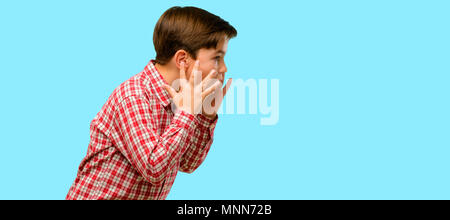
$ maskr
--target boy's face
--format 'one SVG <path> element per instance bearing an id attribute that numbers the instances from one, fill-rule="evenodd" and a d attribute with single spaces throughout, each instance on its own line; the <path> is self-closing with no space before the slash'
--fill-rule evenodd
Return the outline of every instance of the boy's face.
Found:
<path id="1" fill-rule="evenodd" d="M 227 49 L 228 42 L 229 40 L 225 37 L 220 41 L 218 43 L 217 48 L 212 48 L 208 49 L 202 48 L 197 52 L 197 59 L 200 62 L 199 69 L 202 73 L 202 80 L 214 69 L 218 72 L 216 79 L 218 79 L 223 84 L 224 80 L 224 76 L 227 71 L 227 68 L 225 64 L 224 57 L 226 53 Z M 187 73 L 191 73 L 195 62 L 195 60 L 192 60 L 191 65 L 189 65 Z"/>

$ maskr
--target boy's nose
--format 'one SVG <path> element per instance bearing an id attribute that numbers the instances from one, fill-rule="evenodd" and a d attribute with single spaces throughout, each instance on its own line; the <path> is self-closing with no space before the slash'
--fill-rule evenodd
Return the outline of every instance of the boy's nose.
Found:
<path id="1" fill-rule="evenodd" d="M 220 66 L 219 73 L 221 74 L 225 74 L 227 72 L 227 68 L 225 63 L 222 63 L 224 64 Z"/>

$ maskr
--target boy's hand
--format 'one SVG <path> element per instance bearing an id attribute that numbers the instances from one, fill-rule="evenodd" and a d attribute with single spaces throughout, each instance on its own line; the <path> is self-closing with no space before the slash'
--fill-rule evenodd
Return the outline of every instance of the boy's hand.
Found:
<path id="1" fill-rule="evenodd" d="M 177 92 L 175 89 L 168 85 L 164 85 L 164 87 L 168 92 L 175 104 L 178 109 L 183 110 L 189 113 L 194 115 L 200 113 L 202 109 L 203 100 L 218 88 L 220 88 L 221 84 L 220 82 L 216 82 L 212 85 L 206 88 L 202 88 L 202 83 L 201 79 L 202 75 L 201 71 L 198 70 L 199 66 L 199 61 L 196 61 L 193 68 L 188 82 L 186 78 L 185 67 L 185 62 L 181 62 L 180 75 L 180 90 Z M 213 71 L 204 79 L 206 80 L 211 78 L 215 74 Z"/>
<path id="2" fill-rule="evenodd" d="M 215 92 L 207 96 L 204 101 L 202 114 L 208 118 L 213 119 L 214 119 L 220 107 L 227 92 L 230 87 L 232 82 L 232 78 L 228 78 L 226 85 L 220 90 L 222 83 L 220 83 L 220 86 L 216 88 Z"/>

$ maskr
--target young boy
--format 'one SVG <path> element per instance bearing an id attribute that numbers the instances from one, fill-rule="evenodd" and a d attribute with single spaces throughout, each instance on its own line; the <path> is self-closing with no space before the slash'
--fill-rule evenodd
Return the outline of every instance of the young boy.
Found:
<path id="1" fill-rule="evenodd" d="M 218 119 L 217 111 L 231 83 L 229 79 L 223 89 L 224 74 L 227 70 L 224 61 L 228 40 L 236 36 L 237 32 L 230 24 L 219 17 L 199 8 L 191 7 L 174 7 L 167 10 L 158 21 L 155 27 L 153 39 L 156 52 L 156 59 L 150 61 L 143 71 L 127 80 L 115 89 L 103 107 L 90 124 L 90 141 L 86 157 L 81 161 L 76 178 L 65 199 L 166 199 L 178 171 L 190 173 L 197 169 L 204 160 L 212 143 L 214 129 Z"/>

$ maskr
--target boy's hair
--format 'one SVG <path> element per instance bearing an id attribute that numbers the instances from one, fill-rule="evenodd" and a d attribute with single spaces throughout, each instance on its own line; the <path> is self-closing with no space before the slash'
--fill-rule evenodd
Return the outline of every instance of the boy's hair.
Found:
<path id="1" fill-rule="evenodd" d="M 153 40 L 156 53 L 156 62 L 162 65 L 166 64 L 175 54 L 178 50 L 182 49 L 186 51 L 196 60 L 198 50 L 202 48 L 216 48 L 219 41 L 226 35 L 229 40 L 237 35 L 237 30 L 226 21 L 221 18 L 202 9 L 194 7 L 180 7 L 176 6 L 165 11 L 156 24 L 154 31 Z"/>

